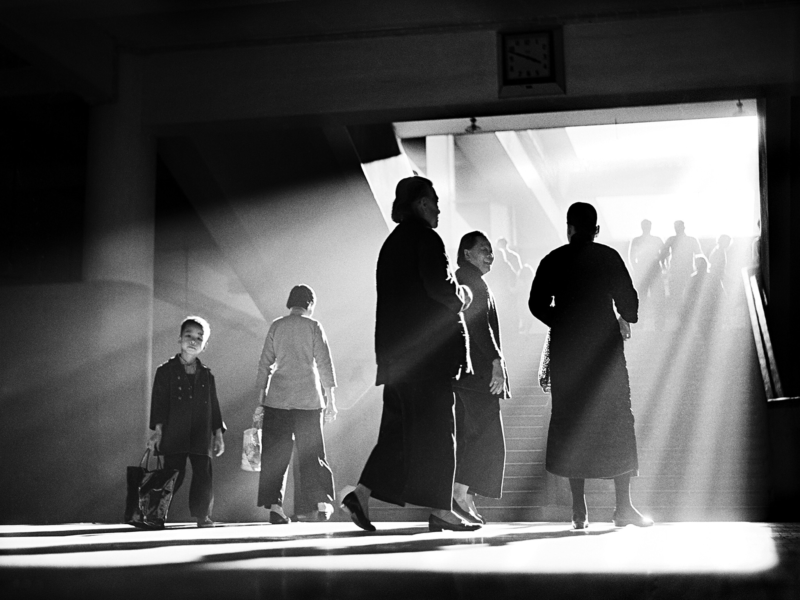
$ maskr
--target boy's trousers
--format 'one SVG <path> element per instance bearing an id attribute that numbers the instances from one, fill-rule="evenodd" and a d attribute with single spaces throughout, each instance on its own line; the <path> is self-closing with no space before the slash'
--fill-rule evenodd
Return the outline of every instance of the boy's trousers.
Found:
<path id="1" fill-rule="evenodd" d="M 174 490 L 175 495 L 185 479 L 186 462 L 188 457 L 192 468 L 192 475 L 189 493 L 189 504 L 191 516 L 200 519 L 211 515 L 213 507 L 213 495 L 211 458 L 206 455 L 184 453 L 164 454 L 164 469 L 176 469 L 179 473 Z"/>

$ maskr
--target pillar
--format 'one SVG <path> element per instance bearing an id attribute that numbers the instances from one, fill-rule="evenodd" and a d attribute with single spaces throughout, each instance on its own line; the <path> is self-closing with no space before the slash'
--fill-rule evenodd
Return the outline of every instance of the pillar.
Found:
<path id="1" fill-rule="evenodd" d="M 142 83 L 143 59 L 127 54 L 121 54 L 118 66 L 118 91 L 116 101 L 93 107 L 90 121 L 85 215 L 83 279 L 88 284 L 95 287 L 100 301 L 100 309 L 92 326 L 97 329 L 92 341 L 115 367 L 112 372 L 119 392 L 106 400 L 114 404 L 130 431 L 136 431 L 138 441 L 145 434 L 151 384 L 154 270 L 154 228 L 156 147 L 154 138 L 144 125 L 142 117 Z M 98 425 L 104 432 L 114 430 L 113 425 L 102 419 Z M 108 386 L 108 382 L 96 381 L 96 387 Z"/>

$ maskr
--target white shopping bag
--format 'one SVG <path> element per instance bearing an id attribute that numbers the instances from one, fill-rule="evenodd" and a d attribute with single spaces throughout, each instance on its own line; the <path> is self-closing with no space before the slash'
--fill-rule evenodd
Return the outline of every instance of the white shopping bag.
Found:
<path id="1" fill-rule="evenodd" d="M 243 446 L 241 462 L 241 469 L 247 471 L 256 472 L 260 472 L 261 468 L 261 449 L 262 429 L 254 427 L 245 430 L 243 437 Z"/>

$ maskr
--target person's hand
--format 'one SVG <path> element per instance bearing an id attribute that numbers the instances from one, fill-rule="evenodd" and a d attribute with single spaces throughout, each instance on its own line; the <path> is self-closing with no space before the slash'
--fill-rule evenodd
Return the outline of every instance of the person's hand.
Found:
<path id="1" fill-rule="evenodd" d="M 622 338 L 626 341 L 631 338 L 631 328 L 629 323 L 625 319 L 620 316 L 618 320 L 620 331 Z"/>
<path id="2" fill-rule="evenodd" d="M 498 358 L 493 360 L 492 367 L 492 376 L 490 382 L 490 392 L 494 395 L 498 395 L 502 393 L 505 388 L 505 374 L 503 369 L 502 360 Z"/>
<path id="3" fill-rule="evenodd" d="M 265 410 L 263 405 L 258 405 L 254 411 L 253 416 L 253 423 L 256 424 L 258 428 L 261 428 L 263 424 L 263 418 Z"/>
<path id="4" fill-rule="evenodd" d="M 324 422 L 329 423 L 335 421 L 338 413 L 335 402 L 335 396 L 333 388 L 325 388 L 325 395 L 327 399 L 327 402 L 324 413 Z"/>
<path id="5" fill-rule="evenodd" d="M 162 436 L 162 433 L 160 429 L 156 429 L 151 435 L 147 443 L 147 448 L 152 451 L 156 451 L 160 449 L 160 444 Z"/>
<path id="6" fill-rule="evenodd" d="M 338 411 L 334 403 L 329 402 L 326 407 L 324 413 L 324 423 L 330 423 L 336 420 L 338 413 Z"/>
<path id="7" fill-rule="evenodd" d="M 225 447 L 222 431 L 221 430 L 217 430 L 214 435 L 213 444 L 212 448 L 216 457 L 220 456 L 224 453 Z"/>

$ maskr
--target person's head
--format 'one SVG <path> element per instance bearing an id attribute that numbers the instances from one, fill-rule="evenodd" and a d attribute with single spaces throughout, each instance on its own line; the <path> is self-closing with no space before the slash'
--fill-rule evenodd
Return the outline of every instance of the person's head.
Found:
<path id="1" fill-rule="evenodd" d="M 312 312 L 315 305 L 315 294 L 312 288 L 304 284 L 300 284 L 293 287 L 286 302 L 286 307 L 289 309 L 297 308 L 301 309 L 309 314 Z"/>
<path id="2" fill-rule="evenodd" d="M 718 247 L 724 250 L 730 247 L 732 240 L 730 236 L 726 234 L 721 234 L 718 238 L 717 243 Z"/>
<path id="3" fill-rule="evenodd" d="M 203 317 L 194 316 L 188 316 L 181 322 L 179 342 L 182 353 L 187 357 L 192 357 L 201 353 L 205 348 L 210 337 L 210 325 Z"/>
<path id="4" fill-rule="evenodd" d="M 502 237 L 499 237 L 497 241 L 497 247 L 500 249 L 505 250 L 508 246 L 508 242 L 506 238 Z"/>
<path id="5" fill-rule="evenodd" d="M 676 233 L 676 234 L 681 235 L 685 232 L 685 224 L 682 220 L 678 220 L 674 222 L 674 229 Z"/>
<path id="6" fill-rule="evenodd" d="M 644 234 L 650 234 L 652 226 L 652 222 L 647 219 L 645 219 L 641 221 L 641 229 Z"/>
<path id="7" fill-rule="evenodd" d="M 699 255 L 694 258 L 695 271 L 695 275 L 702 276 L 708 273 L 709 269 L 709 265 L 707 260 L 703 255 Z"/>
<path id="8" fill-rule="evenodd" d="M 582 202 L 576 202 L 571 205 L 567 212 L 567 233 L 569 241 L 591 241 L 599 232 L 599 227 L 597 224 L 597 214 L 596 210 L 592 205 Z"/>
<path id="9" fill-rule="evenodd" d="M 437 195 L 430 180 L 419 176 L 413 176 L 400 180 L 396 187 L 395 198 L 393 202 L 391 217 L 394 222 L 399 223 L 408 218 L 417 218 L 426 222 L 433 228 L 437 228 L 439 211 Z"/>
<path id="10" fill-rule="evenodd" d="M 475 230 L 466 234 L 461 238 L 458 250 L 457 262 L 459 266 L 463 266 L 468 263 L 473 265 L 480 270 L 483 275 L 490 271 L 494 258 L 491 244 L 488 238 L 484 232 Z"/>

